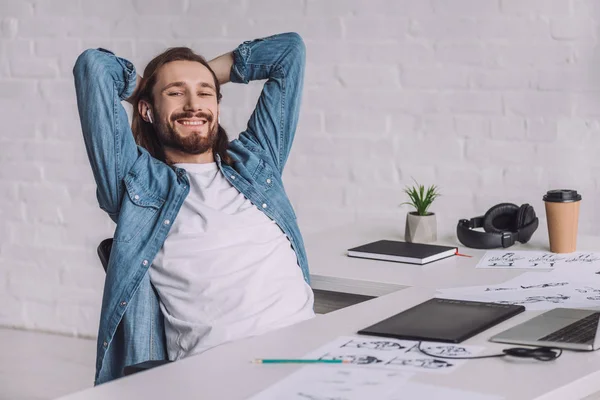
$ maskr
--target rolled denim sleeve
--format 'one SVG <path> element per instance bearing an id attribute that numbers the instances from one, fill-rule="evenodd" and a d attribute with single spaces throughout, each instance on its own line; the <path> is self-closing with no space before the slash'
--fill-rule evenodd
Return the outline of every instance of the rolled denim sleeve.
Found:
<path id="1" fill-rule="evenodd" d="M 122 180 L 138 156 L 137 146 L 133 137 L 126 112 L 120 102 L 132 95 L 136 85 L 136 71 L 132 63 L 104 49 L 88 49 L 78 57 L 73 70 L 79 115 L 87 153 L 97 185 L 97 196 L 100 207 L 116 220 L 118 214 L 123 193 Z"/>
<path id="2" fill-rule="evenodd" d="M 267 80 L 264 86 L 254 111 L 249 119 L 247 129 L 240 134 L 240 140 L 250 146 L 258 146 L 269 154 L 275 166 L 282 172 L 290 152 L 296 130 L 299 115 L 303 86 L 306 52 L 303 40 L 297 33 L 284 33 L 268 37 L 244 42 L 233 51 L 234 61 L 230 75 L 230 81 L 238 83 L 246 83 L 256 80 Z"/>

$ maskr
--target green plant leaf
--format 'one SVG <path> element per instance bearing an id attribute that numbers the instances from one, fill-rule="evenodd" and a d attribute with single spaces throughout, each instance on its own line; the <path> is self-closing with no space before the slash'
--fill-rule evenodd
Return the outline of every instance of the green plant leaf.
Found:
<path id="1" fill-rule="evenodd" d="M 423 216 L 428 214 L 428 209 L 436 198 L 440 196 L 439 188 L 435 185 L 431 185 L 426 189 L 424 185 L 420 185 L 415 181 L 415 186 L 406 186 L 403 191 L 407 194 L 409 201 L 401 203 L 401 205 L 407 204 L 415 208 L 417 212 L 417 214 Z"/>

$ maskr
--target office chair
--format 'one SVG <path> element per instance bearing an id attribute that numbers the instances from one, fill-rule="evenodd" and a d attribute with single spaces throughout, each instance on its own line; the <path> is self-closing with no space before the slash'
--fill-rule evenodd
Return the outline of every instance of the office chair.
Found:
<path id="1" fill-rule="evenodd" d="M 126 376 L 162 365 L 172 361 L 166 360 L 149 360 L 137 364 L 126 366 L 124 368 L 124 375 Z M 113 242 L 113 238 L 107 238 L 101 242 L 97 249 L 97 252 L 105 272 L 107 271 L 109 260 Z"/>

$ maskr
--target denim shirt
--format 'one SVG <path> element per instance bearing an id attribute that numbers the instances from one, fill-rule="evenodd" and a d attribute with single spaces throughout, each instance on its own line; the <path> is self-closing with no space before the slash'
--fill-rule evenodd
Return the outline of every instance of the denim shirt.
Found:
<path id="1" fill-rule="evenodd" d="M 100 206 L 117 224 L 105 282 L 98 336 L 95 385 L 123 376 L 123 367 L 145 361 L 167 359 L 163 320 L 159 307 L 159 299 L 149 279 L 149 267 L 165 240 L 189 191 L 189 182 L 185 170 L 170 166 L 154 158 L 144 149 L 136 145 L 121 101 L 129 97 L 136 87 L 136 71 L 130 62 L 102 49 L 88 49 L 79 56 L 73 69 L 80 119 L 87 152 L 97 186 L 97 198 Z M 297 33 L 287 33 L 242 43 L 234 51 L 234 62 L 230 75 L 231 82 L 240 83 L 268 79 L 245 131 L 229 144 L 228 153 L 234 161 L 228 166 L 215 154 L 216 164 L 230 183 L 277 224 L 289 238 L 306 282 L 309 278 L 306 254 L 294 211 L 282 184 L 282 171 L 288 157 L 297 125 L 303 82 L 305 59 L 305 45 Z"/>

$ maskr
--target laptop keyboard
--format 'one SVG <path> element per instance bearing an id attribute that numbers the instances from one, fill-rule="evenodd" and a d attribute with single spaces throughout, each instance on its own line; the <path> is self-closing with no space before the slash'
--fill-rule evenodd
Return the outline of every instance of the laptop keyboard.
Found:
<path id="1" fill-rule="evenodd" d="M 575 322 L 550 334 L 539 339 L 541 341 L 575 343 L 582 344 L 592 342 L 595 337 L 599 321 L 600 313 L 595 313 L 591 315 Z"/>

